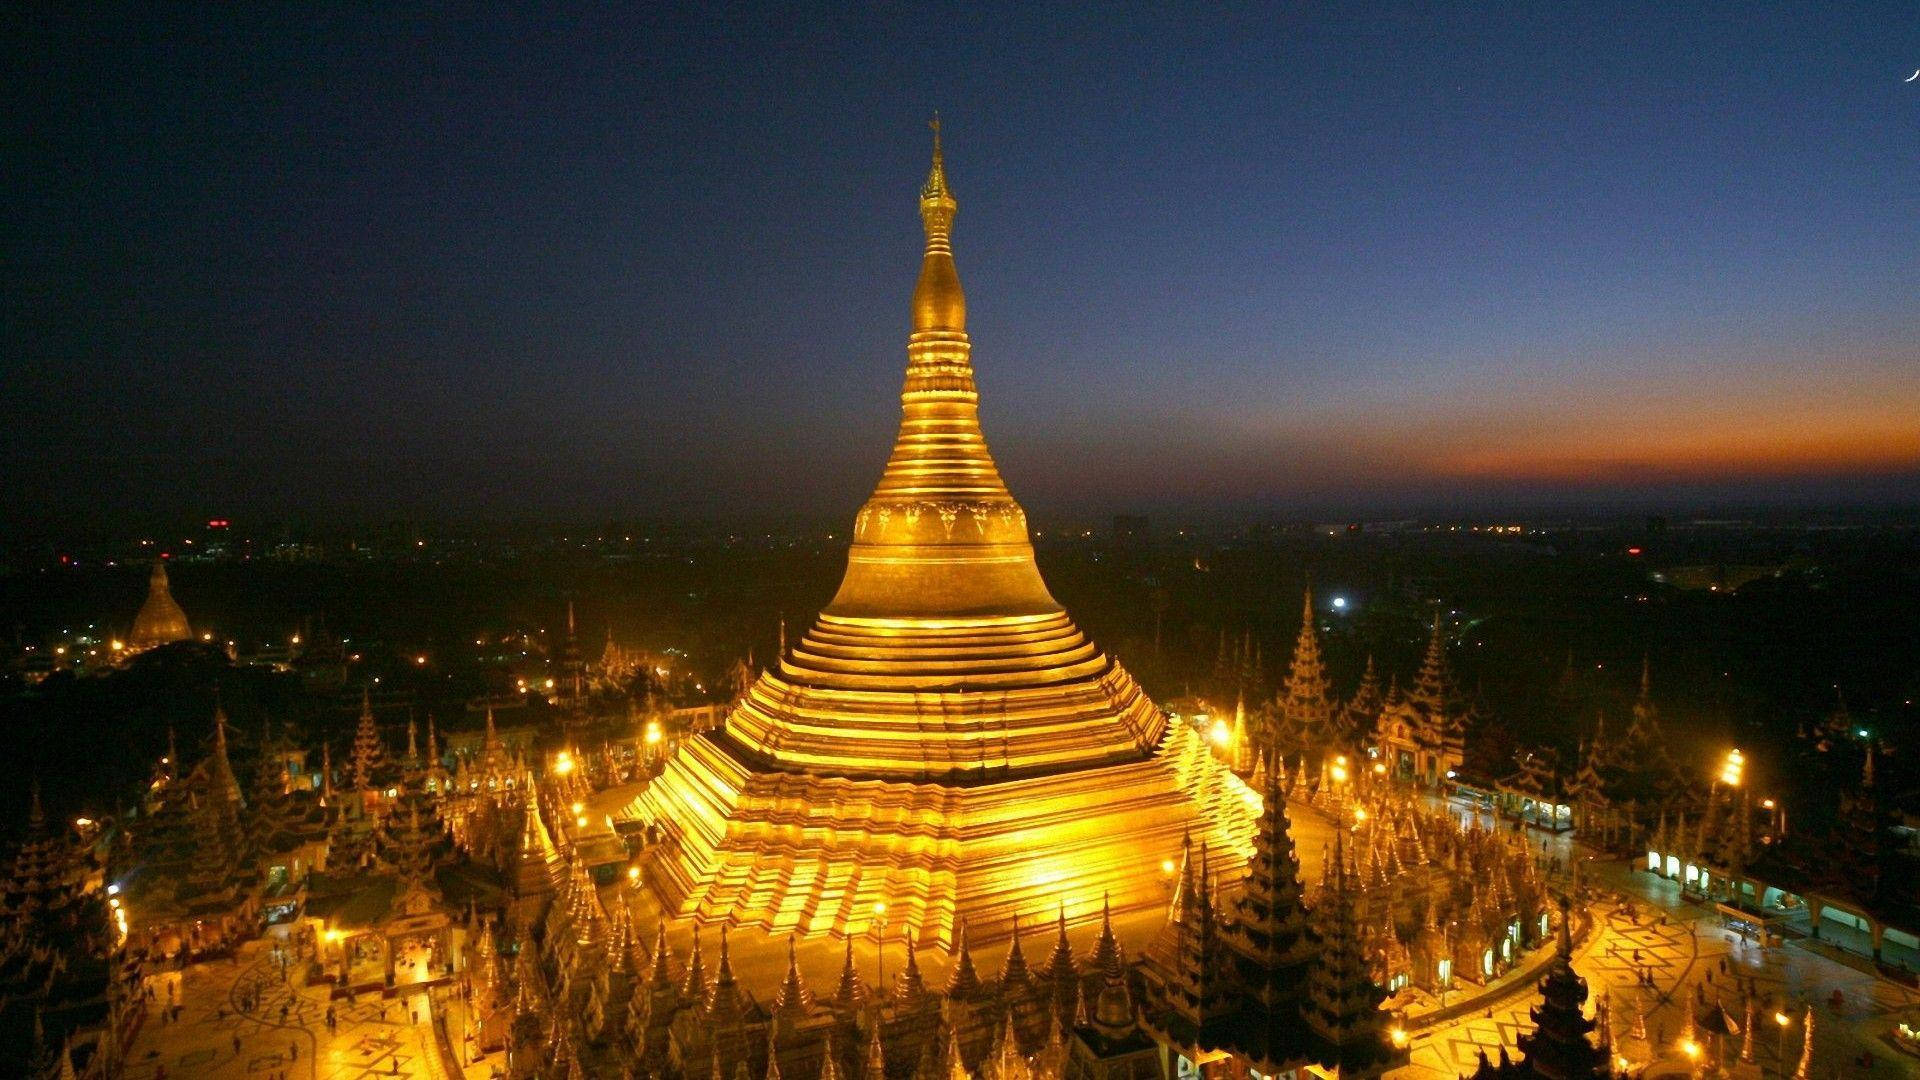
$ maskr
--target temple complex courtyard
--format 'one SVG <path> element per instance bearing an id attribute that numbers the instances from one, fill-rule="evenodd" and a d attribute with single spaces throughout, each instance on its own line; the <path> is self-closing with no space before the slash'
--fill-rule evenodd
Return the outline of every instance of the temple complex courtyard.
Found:
<path id="1" fill-rule="evenodd" d="M 392 998 L 371 994 L 330 1001 L 327 986 L 304 986 L 299 974 L 302 964 L 290 964 L 284 981 L 270 939 L 244 945 L 234 959 L 200 964 L 147 977 L 154 996 L 131 1050 L 126 1076 L 139 1080 L 176 1078 L 338 1080 L 380 1076 L 445 1077 L 449 1075 L 434 1044 L 434 1005 L 424 993 Z M 170 991 L 180 1008 L 177 1020 L 162 1019 Z M 482 1063 L 468 1072 L 476 1078 L 490 1075 L 490 1067 Z"/>

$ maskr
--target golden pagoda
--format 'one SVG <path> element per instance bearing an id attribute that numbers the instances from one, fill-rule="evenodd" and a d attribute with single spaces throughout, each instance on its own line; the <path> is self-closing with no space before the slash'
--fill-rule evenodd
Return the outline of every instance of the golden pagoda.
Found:
<path id="1" fill-rule="evenodd" d="M 981 432 L 963 295 L 949 242 L 957 203 L 947 183 L 936 124 L 931 171 L 919 197 L 926 242 L 913 308 L 899 435 L 875 491 L 857 515 L 843 584 L 812 627 L 760 677 L 718 730 L 686 740 L 624 815 L 660 826 L 669 840 L 648 865 L 648 879 L 666 912 L 800 933 L 865 934 L 881 919 L 925 943 L 950 944 L 961 922 L 975 944 L 1008 936 L 1017 920 L 1050 914 L 1062 900 L 1075 921 L 1097 920 L 1106 896 L 1116 913 L 1165 907 L 1174 881 L 1160 867 L 1179 858 L 1184 839 L 1209 844 L 1221 875 L 1236 875 L 1249 850 L 1260 800 L 1221 764 L 1191 727 L 1169 723 L 1126 670 L 1076 628 L 1039 575 L 1023 511 L 1003 483 Z"/>
<path id="2" fill-rule="evenodd" d="M 191 629 L 184 612 L 171 596 L 168 577 L 164 559 L 155 558 L 149 580 L 149 592 L 136 617 L 128 641 L 129 650 L 141 650 L 190 639 Z"/>

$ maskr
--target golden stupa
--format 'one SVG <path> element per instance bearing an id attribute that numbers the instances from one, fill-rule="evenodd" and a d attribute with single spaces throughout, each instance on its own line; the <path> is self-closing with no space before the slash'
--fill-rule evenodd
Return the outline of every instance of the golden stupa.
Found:
<path id="1" fill-rule="evenodd" d="M 190 639 L 191 629 L 184 612 L 171 595 L 164 559 L 155 559 L 150 575 L 148 595 L 137 614 L 128 639 L 129 649 L 139 650 Z"/>
<path id="2" fill-rule="evenodd" d="M 924 943 L 950 944 L 961 922 L 976 943 L 1010 935 L 1016 920 L 1051 917 L 1063 901 L 1071 919 L 1096 919 L 1106 897 L 1116 913 L 1166 905 L 1174 878 L 1161 865 L 1180 858 L 1184 839 L 1211 847 L 1211 868 L 1232 875 L 1249 852 L 1258 801 L 1186 724 L 1170 724 L 1125 669 L 1078 630 L 1039 575 L 1024 513 L 1004 485 L 981 432 L 962 292 L 949 242 L 957 203 L 947 185 L 937 127 L 931 171 L 919 199 L 927 241 L 913 306 L 899 433 L 881 480 L 857 515 L 844 581 L 813 627 L 758 679 L 718 731 L 688 739 L 624 814 L 660 826 L 669 839 L 648 863 L 648 881 L 667 912 L 801 933 L 865 934 L 880 917 Z"/>

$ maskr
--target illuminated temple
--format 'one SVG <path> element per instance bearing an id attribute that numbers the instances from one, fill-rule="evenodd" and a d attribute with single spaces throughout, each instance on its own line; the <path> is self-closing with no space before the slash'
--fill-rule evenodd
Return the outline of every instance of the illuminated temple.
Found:
<path id="1" fill-rule="evenodd" d="M 880 911 L 921 944 L 951 945 L 962 924 L 974 943 L 1006 939 L 1018 919 L 1047 918 L 1064 899 L 1069 922 L 1092 923 L 1107 897 L 1116 915 L 1165 906 L 1166 884 L 1139 870 L 1181 856 L 1184 840 L 1208 849 L 1216 872 L 1236 876 L 1249 856 L 1260 802 L 1186 724 L 1171 725 L 1125 669 L 1078 630 L 1038 572 L 1024 513 L 1003 482 L 981 431 L 963 294 L 950 244 L 957 203 L 947 183 L 936 130 L 933 163 L 919 200 L 926 244 L 914 295 L 899 433 L 875 491 L 856 516 L 845 579 L 814 625 L 764 672 L 718 729 L 688 740 L 622 815 L 660 829 L 667 839 L 647 854 L 645 876 L 667 913 L 806 934 L 865 934 Z"/>
<path id="2" fill-rule="evenodd" d="M 127 641 L 129 650 L 142 650 L 190 639 L 192 633 L 185 613 L 171 595 L 169 579 L 164 559 L 156 558 L 152 566 L 149 582 L 149 592 L 137 614 Z"/>

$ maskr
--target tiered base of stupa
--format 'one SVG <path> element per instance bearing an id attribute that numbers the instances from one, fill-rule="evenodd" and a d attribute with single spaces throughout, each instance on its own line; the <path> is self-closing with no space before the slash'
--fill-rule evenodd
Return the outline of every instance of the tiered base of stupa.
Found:
<path id="1" fill-rule="evenodd" d="M 1016 922 L 1029 925 L 1053 919 L 1064 903 L 1069 922 L 1097 921 L 1104 898 L 1116 914 L 1165 907 L 1172 895 L 1185 839 L 1191 837 L 1196 862 L 1204 845 L 1214 874 L 1231 881 L 1241 873 L 1250 852 L 1260 798 L 1223 765 L 1194 731 L 1176 723 L 1143 757 L 1130 761 L 1000 782 L 963 785 L 860 779 L 758 769 L 722 731 L 689 739 L 620 816 L 657 825 L 667 838 L 647 855 L 644 873 L 663 911 L 788 934 L 872 935 L 883 918 L 888 939 L 907 934 L 920 944 L 950 947 L 962 923 L 971 942 L 986 943 L 1010 937 Z"/>

